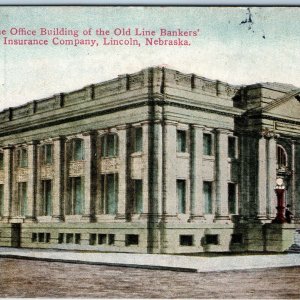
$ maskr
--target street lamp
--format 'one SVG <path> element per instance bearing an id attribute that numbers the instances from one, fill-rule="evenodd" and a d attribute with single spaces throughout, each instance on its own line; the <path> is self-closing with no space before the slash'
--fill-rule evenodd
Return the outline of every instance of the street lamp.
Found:
<path id="1" fill-rule="evenodd" d="M 276 185 L 275 190 L 274 188 L 277 198 L 277 208 L 276 206 L 277 211 L 276 218 L 271 222 L 273 223 L 282 224 L 286 222 L 284 214 L 285 207 L 284 204 L 285 204 L 284 197 L 285 191 L 285 187 L 283 184 L 283 180 L 282 178 L 278 178 L 276 181 Z"/>

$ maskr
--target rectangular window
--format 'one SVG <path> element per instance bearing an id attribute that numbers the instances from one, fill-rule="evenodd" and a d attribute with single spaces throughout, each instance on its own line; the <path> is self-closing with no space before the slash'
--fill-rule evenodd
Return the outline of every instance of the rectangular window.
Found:
<path id="1" fill-rule="evenodd" d="M 186 131 L 182 130 L 177 130 L 177 152 L 186 152 Z"/>
<path id="2" fill-rule="evenodd" d="M 143 211 L 143 181 L 141 180 L 134 180 L 134 212 L 138 214 L 142 213 Z"/>
<path id="3" fill-rule="evenodd" d="M 27 182 L 19 182 L 18 185 L 18 212 L 19 216 L 26 216 L 27 204 Z"/>
<path id="4" fill-rule="evenodd" d="M 3 152 L 0 152 L 0 170 L 3 170 L 4 168 L 4 156 Z"/>
<path id="5" fill-rule="evenodd" d="M 107 134 L 101 137 L 101 157 L 114 157 L 118 156 L 118 136 L 115 134 Z"/>
<path id="6" fill-rule="evenodd" d="M 210 134 L 203 134 L 203 154 L 206 155 L 210 155 L 208 156 L 212 155 L 212 135 Z"/>
<path id="7" fill-rule="evenodd" d="M 193 235 L 180 235 L 180 246 L 193 246 Z"/>
<path id="8" fill-rule="evenodd" d="M 95 245 L 96 243 L 96 234 L 90 234 L 89 244 L 91 245 Z"/>
<path id="9" fill-rule="evenodd" d="M 3 216 L 4 204 L 4 185 L 2 184 L 0 184 L 0 216 Z"/>
<path id="10" fill-rule="evenodd" d="M 42 190 L 43 208 L 43 215 L 47 216 L 51 216 L 52 212 L 52 184 L 51 180 L 43 180 L 42 183 Z"/>
<path id="11" fill-rule="evenodd" d="M 80 244 L 81 240 L 81 234 L 79 233 L 75 233 L 75 244 Z"/>
<path id="12" fill-rule="evenodd" d="M 232 183 L 229 183 L 228 186 L 228 203 L 229 213 L 231 214 L 235 214 L 237 213 L 236 196 L 236 184 Z"/>
<path id="13" fill-rule="evenodd" d="M 46 233 L 45 240 L 46 243 L 50 243 L 51 238 L 51 234 L 50 233 Z"/>
<path id="14" fill-rule="evenodd" d="M 203 182 L 203 190 L 204 208 L 204 213 L 207 214 L 212 214 L 212 182 Z"/>
<path id="15" fill-rule="evenodd" d="M 126 246 L 134 245 L 138 245 L 139 243 L 139 235 L 131 234 L 129 234 L 125 236 L 125 240 Z"/>
<path id="16" fill-rule="evenodd" d="M 177 194 L 178 208 L 178 212 L 179 214 L 183 214 L 186 213 L 186 181 L 184 180 L 177 180 Z"/>
<path id="17" fill-rule="evenodd" d="M 218 245 L 219 243 L 219 235 L 215 234 L 208 234 L 206 235 L 205 236 L 205 243 L 207 244 L 211 244 Z"/>
<path id="18" fill-rule="evenodd" d="M 134 152 L 142 152 L 143 148 L 143 134 L 142 127 L 138 127 L 133 130 L 135 130 L 134 133 Z"/>
<path id="19" fill-rule="evenodd" d="M 232 234 L 231 239 L 231 243 L 234 244 L 242 244 L 243 242 L 243 235 L 238 233 L 239 234 Z"/>
<path id="20" fill-rule="evenodd" d="M 52 164 L 52 153 L 53 145 L 51 144 L 47 144 L 43 145 L 42 149 L 42 153 L 43 163 L 46 164 Z"/>
<path id="21" fill-rule="evenodd" d="M 31 239 L 32 243 L 37 242 L 37 233 L 32 233 L 32 238 Z"/>
<path id="22" fill-rule="evenodd" d="M 28 154 L 27 149 L 23 148 L 19 149 L 18 150 L 17 154 L 18 156 L 17 158 L 18 162 L 18 166 L 22 168 L 28 166 Z"/>
<path id="23" fill-rule="evenodd" d="M 67 233 L 66 236 L 66 243 L 73 243 L 74 235 L 71 233 Z"/>
<path id="24" fill-rule="evenodd" d="M 59 233 L 58 238 L 58 244 L 62 244 L 64 241 L 64 233 Z"/>
<path id="25" fill-rule="evenodd" d="M 84 183 L 81 177 L 73 177 L 75 178 L 71 178 L 71 214 L 75 215 L 79 215 L 82 214 L 83 210 L 84 196 Z"/>
<path id="26" fill-rule="evenodd" d="M 115 243 L 115 235 L 113 234 L 109 234 L 108 237 L 108 244 L 110 245 L 114 245 Z"/>
<path id="27" fill-rule="evenodd" d="M 107 235 L 105 234 L 99 234 L 98 237 L 98 244 L 106 244 L 107 242 Z"/>
<path id="28" fill-rule="evenodd" d="M 105 175 L 101 175 L 101 189 L 102 205 L 104 208 L 104 213 L 107 214 L 115 215 L 117 211 L 118 193 L 118 174 L 109 174 Z"/>
<path id="29" fill-rule="evenodd" d="M 38 233 L 38 242 L 44 242 L 45 240 L 45 234 L 43 233 Z"/>
<path id="30" fill-rule="evenodd" d="M 80 161 L 84 160 L 84 141 L 81 139 L 77 139 L 77 138 L 72 140 L 72 159 L 75 161 Z"/>
<path id="31" fill-rule="evenodd" d="M 231 136 L 229 136 L 228 139 L 228 157 L 231 158 L 235 158 L 236 156 L 236 138 Z"/>

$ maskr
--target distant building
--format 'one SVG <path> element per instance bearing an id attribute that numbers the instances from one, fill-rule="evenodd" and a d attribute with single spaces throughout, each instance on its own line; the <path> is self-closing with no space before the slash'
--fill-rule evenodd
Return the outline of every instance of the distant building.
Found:
<path id="1" fill-rule="evenodd" d="M 73 249 L 151 253 L 174 253 L 232 251 L 284 251 L 294 243 L 295 230 L 300 227 L 300 89 L 290 85 L 271 83 L 263 83 L 245 86 L 235 86 L 219 81 L 214 81 L 192 74 L 185 74 L 166 68 L 154 67 L 71 92 L 35 101 L 0 112 L 0 246 Z M 276 199 L 274 188 L 277 176 L 283 178 L 287 189 L 287 203 L 291 205 L 294 218 L 293 224 L 270 224 L 276 213 Z"/>

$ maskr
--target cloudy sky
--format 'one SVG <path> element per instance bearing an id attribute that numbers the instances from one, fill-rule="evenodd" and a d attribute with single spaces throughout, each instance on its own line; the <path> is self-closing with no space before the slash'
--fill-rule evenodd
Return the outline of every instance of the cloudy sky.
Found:
<path id="1" fill-rule="evenodd" d="M 68 92 L 90 84 L 114 78 L 121 74 L 136 72 L 145 67 L 157 65 L 165 65 L 183 72 L 196 74 L 213 79 L 217 79 L 234 84 L 245 84 L 259 82 L 280 82 L 292 84 L 300 87 L 300 9 L 295 7 L 250 8 L 251 17 L 247 8 L 169 7 L 0 7 L 0 31 L 5 30 L 9 33 L 0 35 L 0 109 L 22 104 L 32 100 L 44 98 L 60 92 Z M 127 46 L 103 46 L 101 37 L 93 35 L 79 38 L 97 39 L 99 47 L 83 46 L 54 46 L 51 41 L 54 36 L 48 38 L 49 46 L 16 46 L 4 45 L 4 37 L 11 39 L 45 38 L 40 36 L 13 35 L 8 32 L 13 28 L 36 29 L 38 33 L 40 28 L 62 28 L 83 30 L 91 28 L 93 33 L 100 28 L 111 31 L 110 37 L 119 38 L 113 35 L 114 28 L 131 28 L 131 34 L 135 28 L 158 31 L 162 28 L 169 30 L 199 30 L 199 35 L 188 39 L 191 45 L 187 47 L 152 46 L 131 47 Z M 70 37 L 58 36 L 62 39 L 70 39 Z M 128 36 L 123 38 L 136 37 Z"/>

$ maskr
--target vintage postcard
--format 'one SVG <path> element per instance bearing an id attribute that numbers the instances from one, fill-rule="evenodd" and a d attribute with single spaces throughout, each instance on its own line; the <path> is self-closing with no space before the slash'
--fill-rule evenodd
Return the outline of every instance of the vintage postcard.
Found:
<path id="1" fill-rule="evenodd" d="M 292 7 L 58 6 L 0 6 L 0 297 L 177 298 L 299 298 L 300 272 L 300 8 Z"/>

